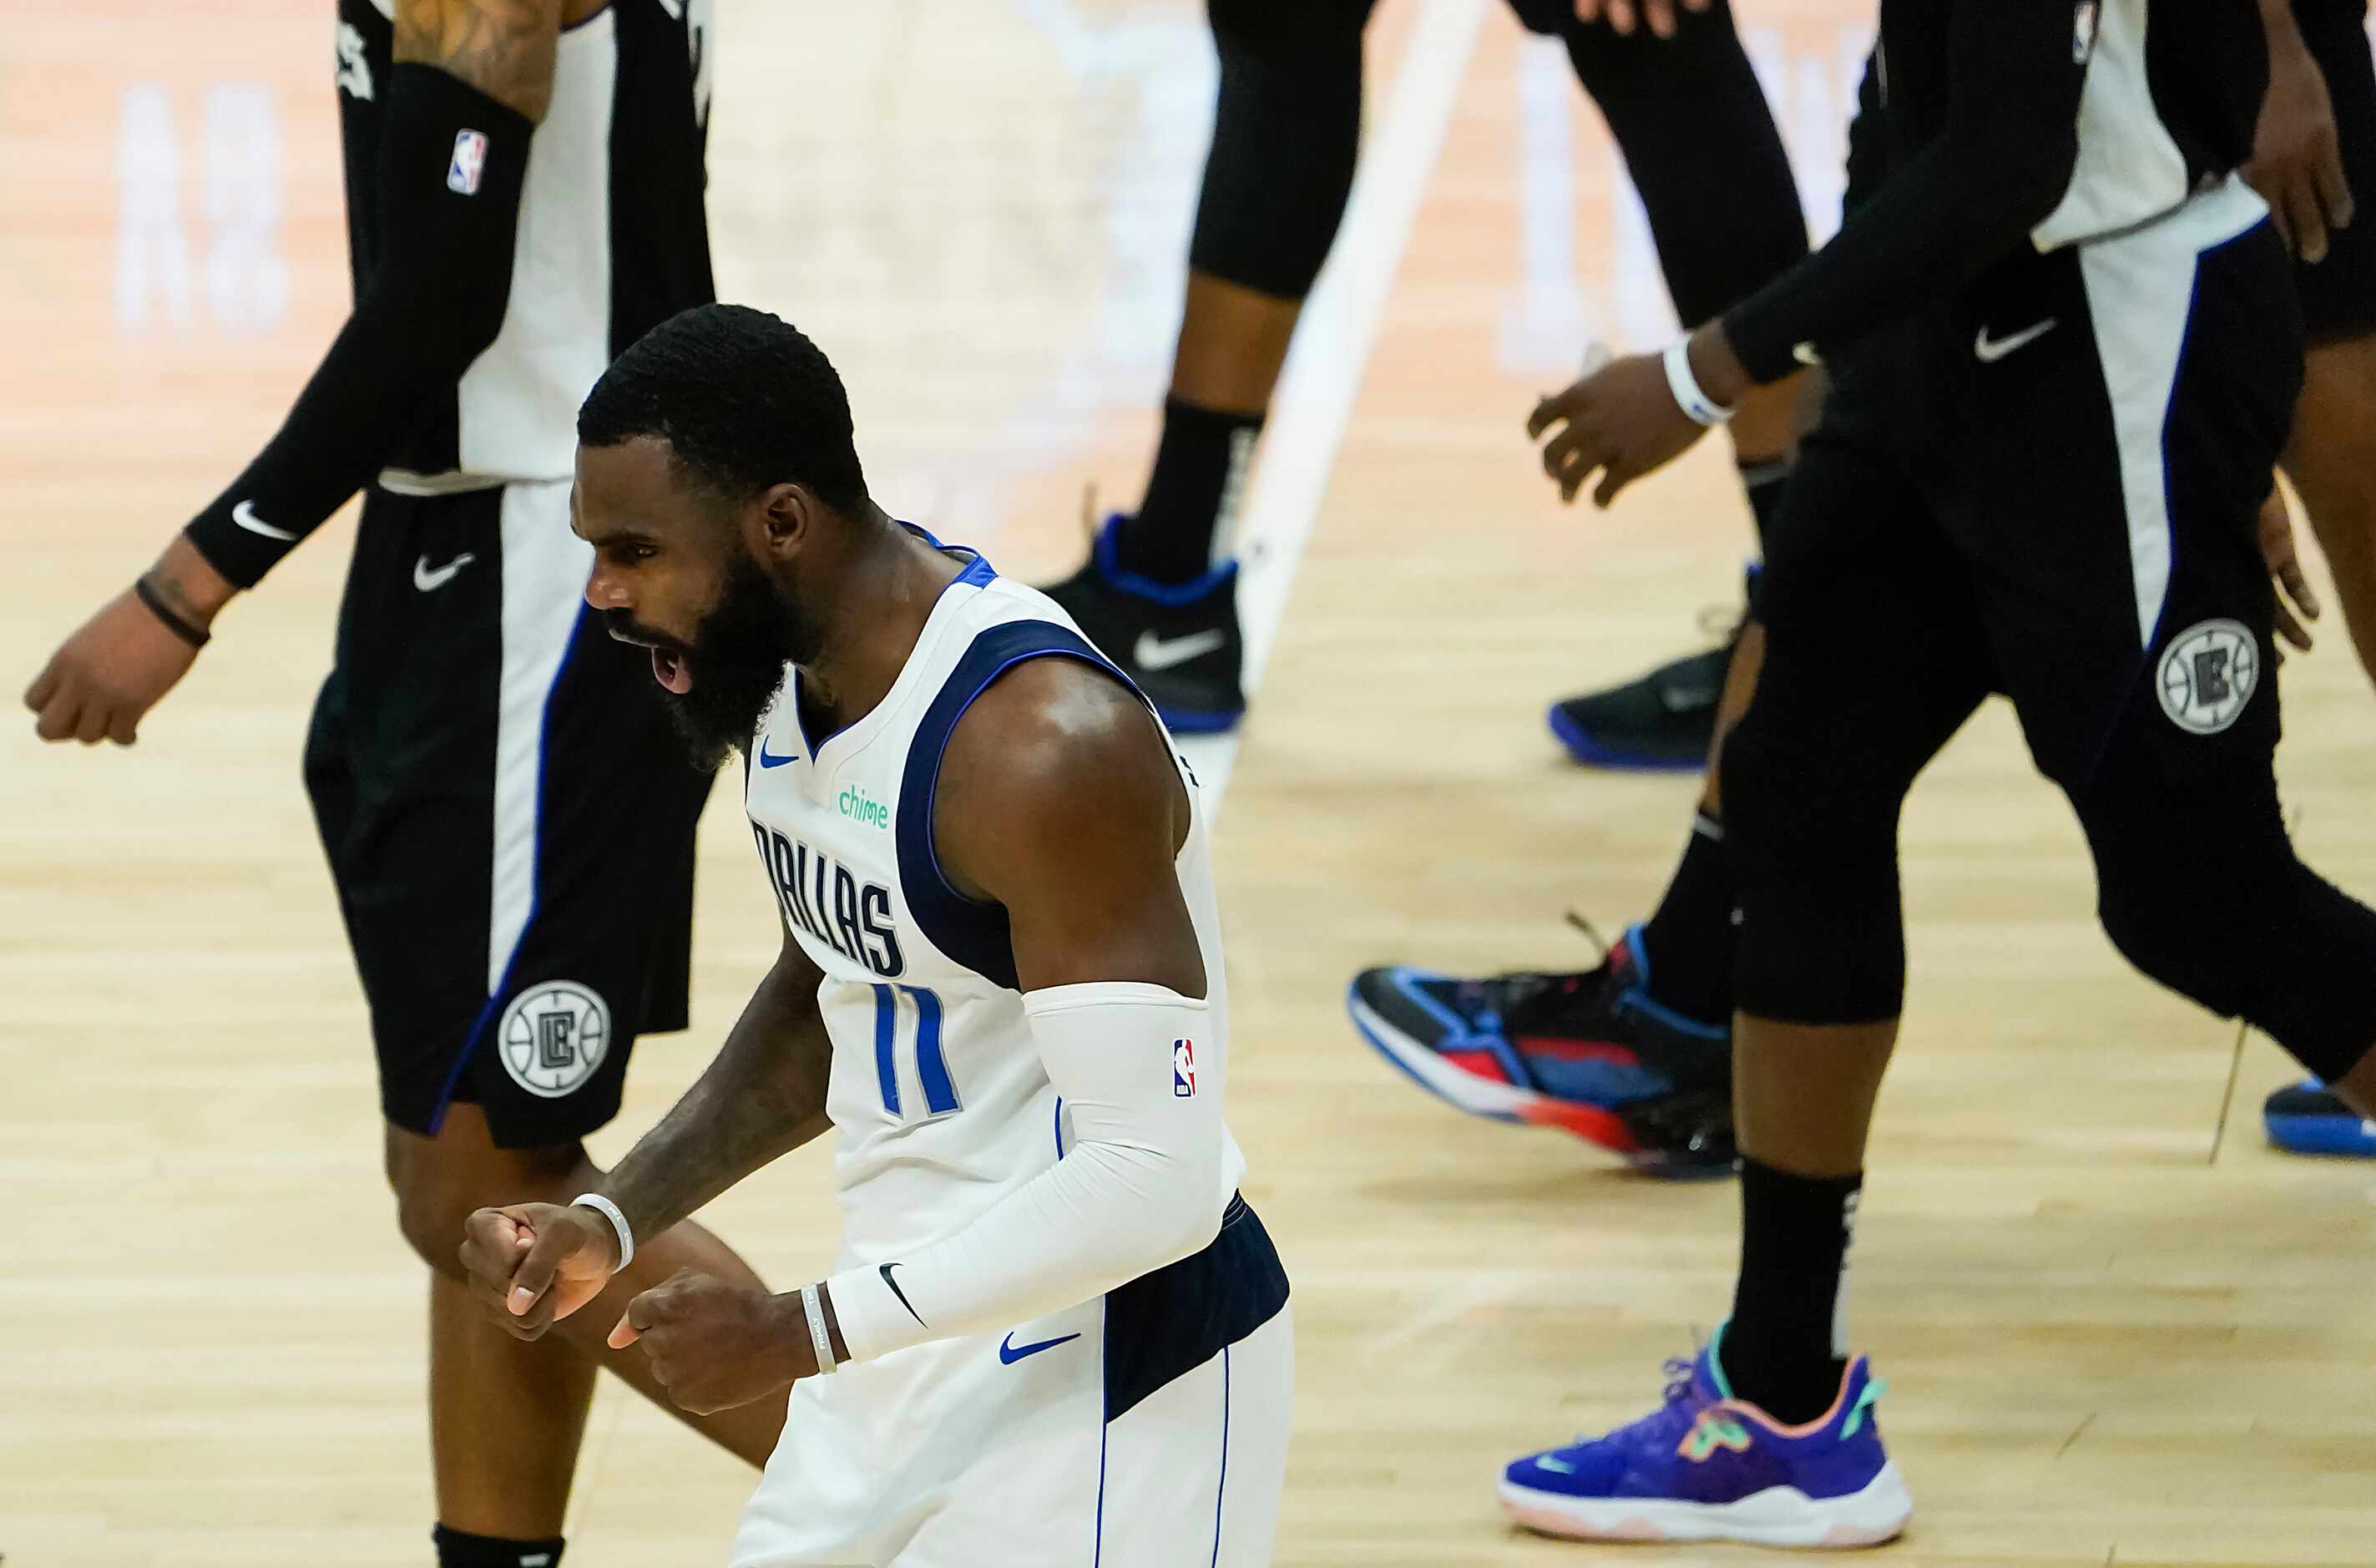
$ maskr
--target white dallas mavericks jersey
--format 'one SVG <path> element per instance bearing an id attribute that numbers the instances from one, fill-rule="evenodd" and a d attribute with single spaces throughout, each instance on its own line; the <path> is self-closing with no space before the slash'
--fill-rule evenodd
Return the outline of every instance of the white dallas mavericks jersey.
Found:
<path id="1" fill-rule="evenodd" d="M 749 754 L 746 807 L 763 862 L 794 936 L 825 974 L 818 996 L 833 1051 L 826 1110 L 837 1130 L 836 1179 L 844 1221 L 843 1267 L 885 1260 L 954 1231 L 1059 1158 L 1069 1142 L 1058 1099 L 1042 1068 L 1016 984 L 1004 909 L 957 894 L 940 873 L 931 825 L 941 757 L 957 720 L 999 673 L 1026 659 L 1061 656 L 1111 670 L 1054 601 L 973 560 L 939 598 L 906 665 L 882 703 L 852 726 L 826 737 L 803 733 L 795 673 L 789 676 Z M 1174 863 L 1200 944 L 1208 990 L 1209 1033 L 1174 1070 L 1196 1075 L 1195 1093 L 1224 1093 L 1230 1032 L 1224 963 L 1209 858 L 1209 817 L 1198 783 L 1181 761 L 1193 824 Z M 1236 1190 L 1244 1161 L 1232 1141 L 1223 1168 L 1224 1196 Z"/>

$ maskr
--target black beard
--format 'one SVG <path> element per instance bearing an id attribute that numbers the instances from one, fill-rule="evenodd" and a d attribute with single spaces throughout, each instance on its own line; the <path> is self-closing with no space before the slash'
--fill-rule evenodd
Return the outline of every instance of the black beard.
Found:
<path id="1" fill-rule="evenodd" d="M 695 766 L 716 772 L 735 751 L 747 751 L 783 683 L 788 664 L 814 660 L 822 645 L 815 623 L 746 557 L 734 562 L 715 607 L 703 618 L 690 645 L 672 647 L 692 676 L 692 690 L 684 695 L 661 688 L 665 707 Z"/>

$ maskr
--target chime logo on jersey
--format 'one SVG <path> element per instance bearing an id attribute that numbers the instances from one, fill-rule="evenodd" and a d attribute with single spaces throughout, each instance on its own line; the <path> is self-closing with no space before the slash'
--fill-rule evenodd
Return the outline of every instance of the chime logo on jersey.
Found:
<path id="1" fill-rule="evenodd" d="M 555 980 L 524 991 L 506 1007 L 497 1029 L 496 1043 L 506 1072 L 522 1087 L 541 1098 L 559 1098 L 569 1094 L 593 1075 L 606 1056 L 611 1027 L 610 1010 L 602 997 L 590 988 L 569 980 Z"/>
<path id="2" fill-rule="evenodd" d="M 1173 1050 L 1174 1098 L 1190 1098 L 1195 1094 L 1195 1082 L 1193 1041 L 1185 1039 L 1175 1040 Z"/>
<path id="3" fill-rule="evenodd" d="M 2258 643 L 2249 628 L 2231 618 L 2202 622 L 2172 636 L 2158 663 L 2156 685 L 2161 703 L 2168 719 L 2191 732 L 2206 735 L 2223 731 L 2237 720 L 2257 688 L 2260 657 Z"/>
<path id="4" fill-rule="evenodd" d="M 487 137 L 480 131 L 466 128 L 457 133 L 446 182 L 449 190 L 464 196 L 473 196 L 480 189 L 487 146 Z"/>

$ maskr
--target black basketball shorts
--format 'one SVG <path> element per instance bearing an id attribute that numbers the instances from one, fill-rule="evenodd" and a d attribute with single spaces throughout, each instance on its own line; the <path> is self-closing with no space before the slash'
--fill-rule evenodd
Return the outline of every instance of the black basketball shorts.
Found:
<path id="1" fill-rule="evenodd" d="M 644 650 L 613 641 L 581 598 L 591 560 L 568 526 L 568 483 L 555 481 L 429 496 L 368 491 L 339 621 L 335 663 L 317 701 L 305 754 L 306 781 L 371 1012 L 385 1117 L 392 1125 L 434 1135 L 455 1099 L 481 1105 L 500 1146 L 538 1147 L 574 1141 L 613 1117 L 636 1036 L 686 1026 L 695 825 L 713 778 L 693 767 L 671 730 Z"/>
<path id="2" fill-rule="evenodd" d="M 2297 262 L 2296 272 L 2308 339 L 2313 345 L 2376 331 L 2376 61 L 2371 61 L 2366 0 L 2299 0 L 2295 9 L 2306 42 L 2326 79 L 2338 129 L 2345 172 L 2360 213 L 2353 226 L 2330 233 L 2328 255 L 2316 265 Z"/>
<path id="3" fill-rule="evenodd" d="M 2211 196 L 2142 232 L 2003 264 L 1903 340 L 1867 346 L 1842 360 L 1818 430 L 1809 436 L 1769 550 L 1759 601 L 1769 640 L 1757 703 L 1790 708 L 1783 732 L 1821 738 L 1822 766 L 1842 776 L 1910 778 L 1990 690 L 2010 695 L 2038 768 L 2077 796 L 2091 786 L 2114 746 L 2145 748 L 2133 761 L 2169 777 L 2233 765 L 2265 786 L 2277 731 L 2272 636 L 2275 600 L 2254 528 L 2300 386 L 2300 321 L 2281 243 L 2250 197 Z"/>

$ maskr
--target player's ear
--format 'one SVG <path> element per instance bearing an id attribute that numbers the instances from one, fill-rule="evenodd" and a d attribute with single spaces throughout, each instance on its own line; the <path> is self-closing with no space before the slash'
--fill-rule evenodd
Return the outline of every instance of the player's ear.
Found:
<path id="1" fill-rule="evenodd" d="M 765 558 L 782 559 L 797 552 L 808 539 L 818 519 L 819 505 L 814 494 L 804 487 L 794 483 L 779 483 L 760 493 L 756 506 L 757 543 Z"/>

